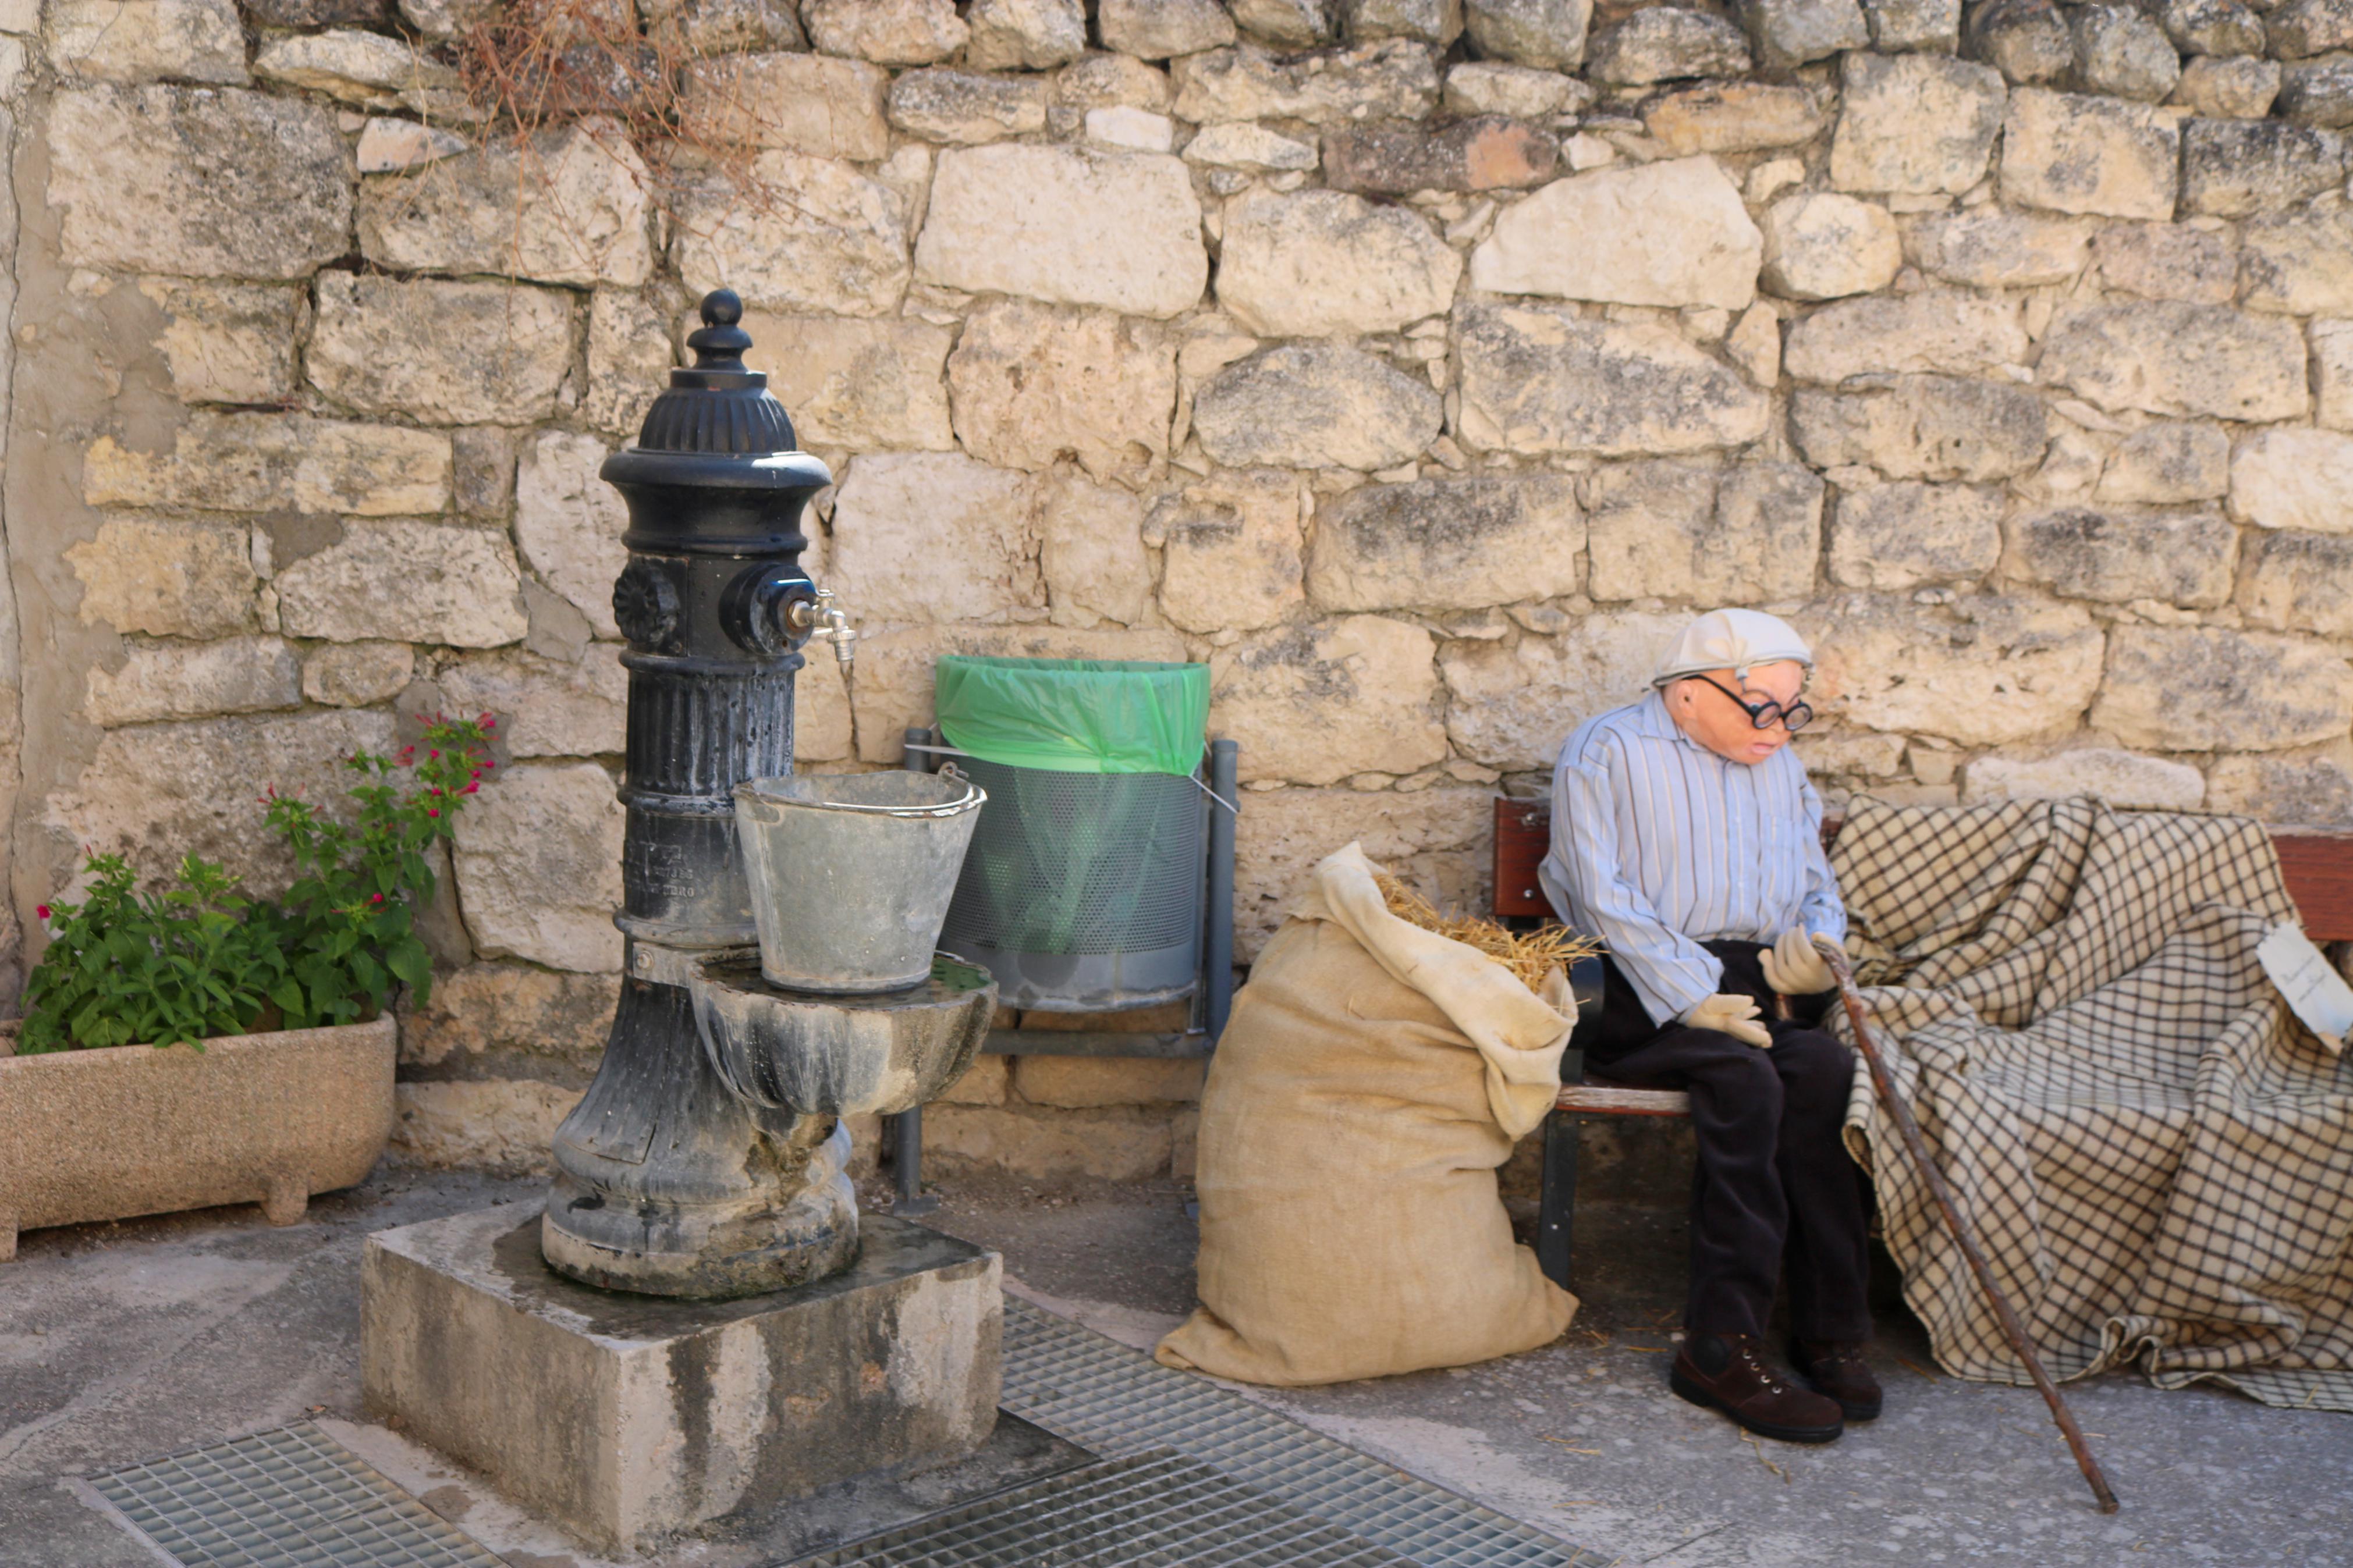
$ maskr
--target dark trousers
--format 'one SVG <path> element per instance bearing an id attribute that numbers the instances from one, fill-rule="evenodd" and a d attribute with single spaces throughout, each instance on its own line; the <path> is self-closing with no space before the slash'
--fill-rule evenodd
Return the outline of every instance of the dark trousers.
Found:
<path id="1" fill-rule="evenodd" d="M 1859 1341 L 1869 1338 L 1866 1227 L 1858 1172 L 1841 1142 L 1852 1074 L 1853 1052 L 1817 1026 L 1829 997 L 1790 998 L 1795 1019 L 1778 1020 L 1752 942 L 1706 942 L 1726 966 L 1722 990 L 1756 997 L 1775 1044 L 1762 1049 L 1718 1031 L 1652 1023 L 1629 982 L 1609 963 L 1599 1036 L 1585 1056 L 1588 1070 L 1613 1079 L 1683 1089 L 1690 1098 L 1698 1151 L 1690 1209 L 1691 1262 L 1685 1328 L 1694 1333 L 1763 1335 L 1779 1279 L 1786 1269 L 1792 1329 L 1803 1340 Z"/>

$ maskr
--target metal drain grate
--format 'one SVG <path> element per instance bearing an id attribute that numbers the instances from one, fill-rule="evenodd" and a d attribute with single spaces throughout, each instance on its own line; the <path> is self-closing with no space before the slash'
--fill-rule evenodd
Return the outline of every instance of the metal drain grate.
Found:
<path id="1" fill-rule="evenodd" d="M 1194 1375 L 1159 1366 L 1147 1356 L 1015 1298 L 1006 1298 L 1002 1408 L 1106 1459 L 1129 1457 L 1165 1447 L 1208 1464 L 1229 1479 L 1430 1568 L 1599 1568 L 1607 1561 L 1324 1436 Z"/>
<path id="2" fill-rule="evenodd" d="M 185 1568 L 501 1568 L 496 1558 L 310 1423 L 305 1423 L 91 1477 L 90 1487 L 132 1529 Z"/>
<path id="3" fill-rule="evenodd" d="M 1194 1459 L 1164 1450 L 1152 1455 L 1082 1467 L 837 1551 L 804 1559 L 798 1568 L 1011 1568 L 1057 1564 L 1101 1568 L 1412 1568 L 1406 1559 L 1281 1505 Z"/>

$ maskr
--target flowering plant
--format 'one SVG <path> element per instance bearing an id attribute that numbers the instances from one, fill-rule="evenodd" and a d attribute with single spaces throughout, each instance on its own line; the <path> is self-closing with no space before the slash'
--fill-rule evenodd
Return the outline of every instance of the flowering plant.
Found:
<path id="1" fill-rule="evenodd" d="M 486 713 L 474 721 L 430 720 L 420 742 L 394 759 L 362 751 L 344 763 L 364 780 L 348 791 L 359 808 L 348 824 L 305 801 L 270 790 L 263 798 L 267 823 L 293 852 L 298 877 L 278 901 L 248 900 L 229 872 L 192 854 L 182 862 L 178 886 L 161 894 L 138 892 L 135 874 L 120 855 L 90 854 L 90 893 L 80 904 L 39 908 L 52 942 L 27 982 L 19 1053 L 141 1043 L 163 1045 L 258 1029 L 340 1024 L 377 1016 L 402 983 L 425 998 L 430 988 L 430 955 L 414 931 L 414 909 L 436 891 L 428 851 L 453 832 L 455 816 L 494 764 L 487 747 L 496 720 Z"/>

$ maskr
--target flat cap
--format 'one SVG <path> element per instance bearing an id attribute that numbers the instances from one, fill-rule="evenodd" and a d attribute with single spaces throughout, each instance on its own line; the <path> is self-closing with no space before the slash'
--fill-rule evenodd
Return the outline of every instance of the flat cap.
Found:
<path id="1" fill-rule="evenodd" d="M 1682 631 L 1666 650 L 1652 679 L 1656 687 L 1683 677 L 1714 669 L 1729 668 L 1743 678 L 1754 665 L 1790 661 L 1810 668 L 1814 664 L 1810 649 L 1796 630 L 1777 616 L 1753 610 L 1725 607 L 1701 616 Z"/>

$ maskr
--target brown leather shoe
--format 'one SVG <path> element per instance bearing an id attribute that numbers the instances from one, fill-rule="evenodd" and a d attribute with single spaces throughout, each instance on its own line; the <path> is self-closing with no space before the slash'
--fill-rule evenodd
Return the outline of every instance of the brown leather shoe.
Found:
<path id="1" fill-rule="evenodd" d="M 1795 1341 L 1791 1344 L 1791 1363 L 1801 1378 L 1816 1392 L 1836 1401 L 1847 1421 L 1869 1421 L 1881 1414 L 1883 1398 L 1881 1387 L 1864 1358 L 1862 1343 L 1849 1342 Z"/>
<path id="2" fill-rule="evenodd" d="M 1670 1376 L 1671 1390 L 1690 1403 L 1724 1413 L 1741 1427 L 1765 1436 L 1797 1443 L 1827 1443 L 1841 1436 L 1841 1409 L 1834 1400 L 1793 1385 L 1767 1366 L 1759 1340 L 1754 1335 L 1693 1335 L 1689 1336 L 1675 1359 Z"/>

